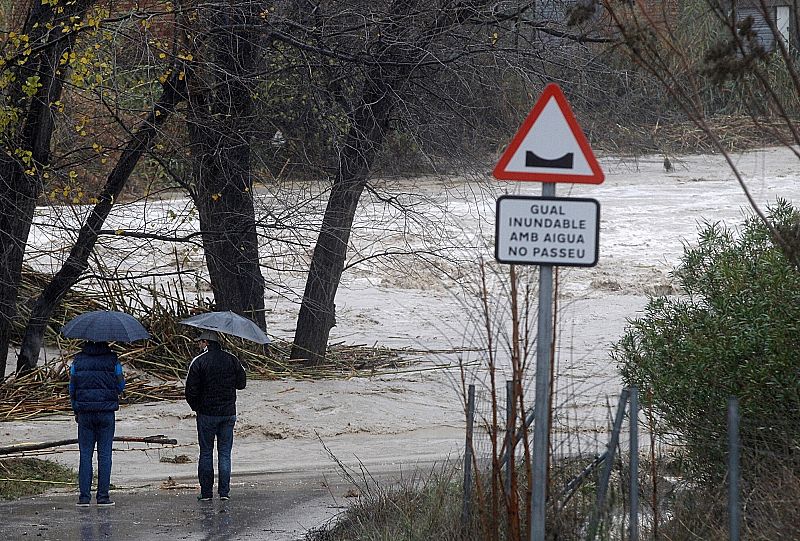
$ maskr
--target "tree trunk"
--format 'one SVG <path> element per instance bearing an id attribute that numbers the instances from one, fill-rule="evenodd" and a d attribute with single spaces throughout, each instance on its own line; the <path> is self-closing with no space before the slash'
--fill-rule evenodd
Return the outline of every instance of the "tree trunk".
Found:
<path id="1" fill-rule="evenodd" d="M 206 260 L 217 310 L 230 310 L 253 319 L 262 329 L 266 329 L 264 306 L 264 280 L 260 270 L 258 251 L 258 238 L 255 225 L 255 213 L 252 195 L 252 183 L 249 172 L 249 144 L 240 142 L 234 147 L 230 136 L 222 136 L 214 130 L 190 128 L 193 150 L 196 154 L 195 176 L 196 188 L 194 199 L 198 211 Z M 243 171 L 240 167 L 246 163 L 248 167 Z"/>
<path id="2" fill-rule="evenodd" d="M 26 328 L 17 362 L 17 373 L 35 368 L 42 345 L 47 324 L 53 312 L 65 295 L 88 267 L 88 259 L 98 239 L 98 233 L 101 229 L 114 204 L 143 153 L 147 150 L 158 135 L 158 129 L 173 113 L 176 105 L 185 98 L 185 83 L 180 81 L 176 74 L 165 84 L 164 91 L 151 112 L 135 132 L 132 139 L 128 142 L 118 162 L 109 175 L 100 195 L 99 200 L 83 225 L 65 263 L 36 299 Z"/>
<path id="3" fill-rule="evenodd" d="M 0 380 L 5 375 L 8 351 L 15 319 L 17 315 L 16 301 L 20 280 L 25 247 L 30 230 L 37 196 L 36 189 L 28 184 L 21 174 L 15 171 L 20 166 L 3 154 L 0 163 L 2 170 L 2 181 L 11 187 L 0 196 L 0 256 L 2 260 L 0 267 Z"/>
<path id="4" fill-rule="evenodd" d="M 446 26 L 451 23 L 460 8 L 443 13 L 436 12 L 428 30 L 418 28 L 419 0 L 395 0 L 390 5 L 372 44 L 376 49 L 366 74 L 360 102 L 351 115 L 349 128 L 321 228 L 310 266 L 297 324 L 290 359 L 305 359 L 310 366 L 324 361 L 331 328 L 335 325 L 335 297 L 344 267 L 352 225 L 359 200 L 374 162 L 382 146 L 389 127 L 389 121 L 397 102 L 397 96 L 414 64 L 430 41 Z"/>
<path id="5" fill-rule="evenodd" d="M 248 12 L 247 6 L 238 8 L 215 6 L 210 20 L 215 21 L 220 28 L 233 27 L 238 29 L 215 32 L 200 54 L 208 57 L 210 73 L 191 72 L 189 94 L 190 109 L 188 127 L 194 167 L 192 196 L 198 210 L 207 265 L 217 309 L 232 311 L 250 318 L 266 331 L 264 307 L 264 280 L 260 269 L 251 168 L 252 124 L 254 120 L 254 106 L 250 80 L 257 60 L 254 34 L 245 30 L 255 15 Z"/>
<path id="6" fill-rule="evenodd" d="M 394 95 L 378 69 L 374 68 L 369 71 L 366 81 L 366 86 L 361 103 L 354 113 L 337 173 L 326 208 L 320 233 L 313 254 L 300 311 L 291 355 L 291 359 L 305 359 L 311 366 L 324 361 L 331 328 L 335 325 L 335 297 L 343 270 L 353 221 L 359 200 L 367 181 L 368 174 L 382 145 L 389 123 L 389 118 L 395 104 Z"/>
<path id="7" fill-rule="evenodd" d="M 25 250 L 37 200 L 43 189 L 43 180 L 40 176 L 42 167 L 50 162 L 50 147 L 54 126 L 50 105 L 61 97 L 66 66 L 59 66 L 60 55 L 71 50 L 75 37 L 74 31 L 52 37 L 47 25 L 55 24 L 57 29 L 61 20 L 70 25 L 82 19 L 93 0 L 79 0 L 58 8 L 64 11 L 56 15 L 49 3 L 33 1 L 22 31 L 35 53 L 30 56 L 22 55 L 18 65 L 9 64 L 4 71 L 15 71 L 16 81 L 6 93 L 9 103 L 20 110 L 19 130 L 4 144 L 0 157 L 0 182 L 4 186 L 0 193 L 0 378 L 5 374 L 9 344 L 16 313 L 16 302 Z M 22 87 L 32 74 L 38 75 L 41 86 L 29 99 Z M 54 73 L 57 67 L 63 70 L 57 78 Z"/>

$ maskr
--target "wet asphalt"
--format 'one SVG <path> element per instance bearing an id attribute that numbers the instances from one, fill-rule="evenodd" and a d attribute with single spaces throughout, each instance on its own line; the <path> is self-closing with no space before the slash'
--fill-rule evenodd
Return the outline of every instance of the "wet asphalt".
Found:
<path id="1" fill-rule="evenodd" d="M 111 492 L 116 505 L 110 508 L 98 507 L 94 503 L 89 507 L 76 507 L 77 495 L 70 493 L 54 493 L 7 502 L 0 502 L 0 540 L 56 540 L 103 541 L 120 539 L 155 540 L 251 540 L 292 541 L 304 539 L 307 531 L 320 526 L 332 519 L 347 506 L 349 490 L 343 482 L 328 483 L 331 478 L 311 476 L 299 478 L 260 478 L 232 484 L 231 499 L 223 502 L 216 497 L 210 502 L 197 502 L 197 491 L 192 489 L 164 490 L 155 487 Z"/>

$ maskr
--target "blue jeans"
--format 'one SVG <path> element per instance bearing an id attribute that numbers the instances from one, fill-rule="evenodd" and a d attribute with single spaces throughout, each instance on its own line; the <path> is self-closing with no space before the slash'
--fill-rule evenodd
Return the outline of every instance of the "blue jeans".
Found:
<path id="1" fill-rule="evenodd" d="M 228 497 L 230 490 L 231 464 L 231 454 L 233 443 L 233 435 L 236 416 L 216 416 L 197 414 L 197 428 L 200 451 L 198 466 L 198 474 L 201 490 L 201 497 L 213 497 L 214 474 L 213 461 L 214 440 L 217 439 L 218 467 L 218 494 L 222 497 Z"/>
<path id="2" fill-rule="evenodd" d="M 96 445 L 97 449 L 98 477 L 96 499 L 101 502 L 109 500 L 109 493 L 112 462 L 112 449 L 115 430 L 115 411 L 106 412 L 83 412 L 78 414 L 78 435 L 80 456 L 78 480 L 79 478 L 80 501 L 89 502 L 91 498 L 91 485 L 93 474 L 93 455 Z"/>

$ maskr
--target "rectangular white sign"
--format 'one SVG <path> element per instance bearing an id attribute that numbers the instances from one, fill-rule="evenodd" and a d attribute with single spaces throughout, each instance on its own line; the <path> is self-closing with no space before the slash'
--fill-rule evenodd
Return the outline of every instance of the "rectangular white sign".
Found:
<path id="1" fill-rule="evenodd" d="M 496 213 L 496 233 L 495 258 L 502 263 L 591 267 L 597 264 L 599 250 L 600 206 L 598 200 L 582 198 L 560 198 L 525 196 L 502 196 L 497 200 Z"/>

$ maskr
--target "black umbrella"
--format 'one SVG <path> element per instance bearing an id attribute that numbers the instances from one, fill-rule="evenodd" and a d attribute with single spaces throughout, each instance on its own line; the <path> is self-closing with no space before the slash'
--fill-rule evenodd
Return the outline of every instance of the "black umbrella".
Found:
<path id="1" fill-rule="evenodd" d="M 116 341 L 121 342 L 130 342 L 150 338 L 149 334 L 139 321 L 132 316 L 123 312 L 102 310 L 83 313 L 75 317 L 62 327 L 61 332 L 65 337 L 100 342 Z"/>
<path id="2" fill-rule="evenodd" d="M 268 344 L 270 340 L 266 333 L 251 320 L 230 311 L 224 311 L 220 312 L 210 312 L 193 316 L 180 322 L 180 323 L 202 329 L 211 330 L 239 337 L 261 344 Z"/>

